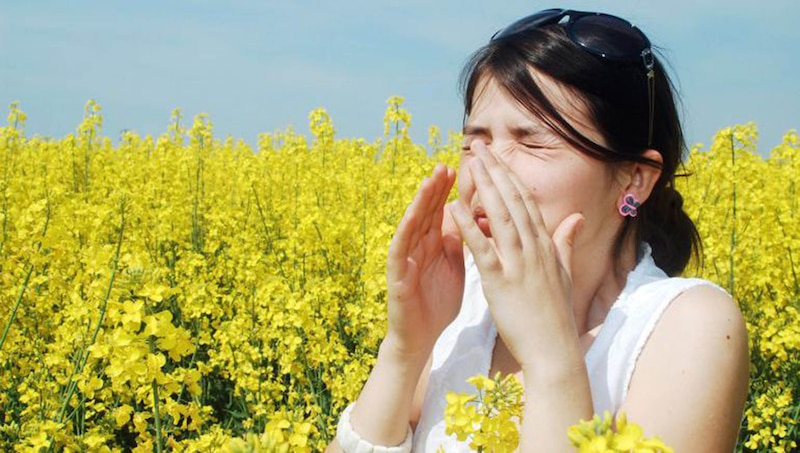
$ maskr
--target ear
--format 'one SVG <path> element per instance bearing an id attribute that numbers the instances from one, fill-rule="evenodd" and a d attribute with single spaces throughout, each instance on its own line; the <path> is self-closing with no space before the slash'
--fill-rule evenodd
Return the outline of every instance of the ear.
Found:
<path id="1" fill-rule="evenodd" d="M 633 194 L 643 204 L 650 195 L 661 174 L 660 168 L 648 164 L 635 162 L 624 168 L 620 183 L 621 191 L 618 202 L 621 205 L 626 194 Z M 653 149 L 648 149 L 641 155 L 644 157 L 659 164 L 663 164 L 663 159 L 661 153 Z"/>

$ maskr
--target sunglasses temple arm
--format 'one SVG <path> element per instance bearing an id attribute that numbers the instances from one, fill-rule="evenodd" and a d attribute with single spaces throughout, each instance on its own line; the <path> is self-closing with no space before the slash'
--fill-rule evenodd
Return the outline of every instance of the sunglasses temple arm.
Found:
<path id="1" fill-rule="evenodd" d="M 652 146 L 653 135 L 655 94 L 654 89 L 655 78 L 654 69 L 654 57 L 650 48 L 646 48 L 641 54 L 645 68 L 647 72 L 647 84 L 649 107 L 648 141 L 648 147 Z"/>

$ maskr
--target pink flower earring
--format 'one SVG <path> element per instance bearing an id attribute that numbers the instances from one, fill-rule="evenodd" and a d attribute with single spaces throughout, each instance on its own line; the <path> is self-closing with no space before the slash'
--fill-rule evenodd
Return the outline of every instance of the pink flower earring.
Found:
<path id="1" fill-rule="evenodd" d="M 621 216 L 626 217 L 626 216 L 635 217 L 638 215 L 638 207 L 642 204 L 633 194 L 629 193 L 623 197 L 623 203 L 619 206 L 618 210 Z"/>

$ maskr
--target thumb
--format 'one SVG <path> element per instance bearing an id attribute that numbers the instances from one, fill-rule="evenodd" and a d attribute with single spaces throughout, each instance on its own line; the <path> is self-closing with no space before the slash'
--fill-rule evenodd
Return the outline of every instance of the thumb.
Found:
<path id="1" fill-rule="evenodd" d="M 451 213 L 452 205 L 459 202 L 459 200 L 455 200 L 450 202 L 445 205 L 444 214 L 442 224 L 442 235 L 445 236 L 452 235 L 460 238 L 460 231 Z"/>
<path id="2" fill-rule="evenodd" d="M 563 220 L 559 225 L 553 235 L 553 242 L 555 246 L 559 261 L 570 279 L 572 279 L 572 255 L 575 239 L 579 230 L 583 224 L 585 219 L 583 215 L 579 213 L 573 213 Z"/>

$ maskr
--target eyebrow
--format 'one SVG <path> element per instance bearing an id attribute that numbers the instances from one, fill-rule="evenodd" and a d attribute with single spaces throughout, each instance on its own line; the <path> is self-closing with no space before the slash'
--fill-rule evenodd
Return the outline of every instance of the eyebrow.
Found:
<path id="1" fill-rule="evenodd" d="M 489 132 L 488 128 L 480 126 L 465 125 L 462 131 L 463 135 L 468 136 L 488 136 Z"/>
<path id="2" fill-rule="evenodd" d="M 513 136 L 517 138 L 530 137 L 542 134 L 544 131 L 542 128 L 533 126 L 519 126 L 510 128 L 510 131 Z"/>
<path id="3" fill-rule="evenodd" d="M 534 126 L 516 126 L 509 129 L 509 130 L 512 135 L 517 138 L 535 136 L 540 134 L 543 132 L 542 128 Z M 490 135 L 488 127 L 469 125 L 465 125 L 463 128 L 463 135 L 468 136 L 486 136 Z"/>

